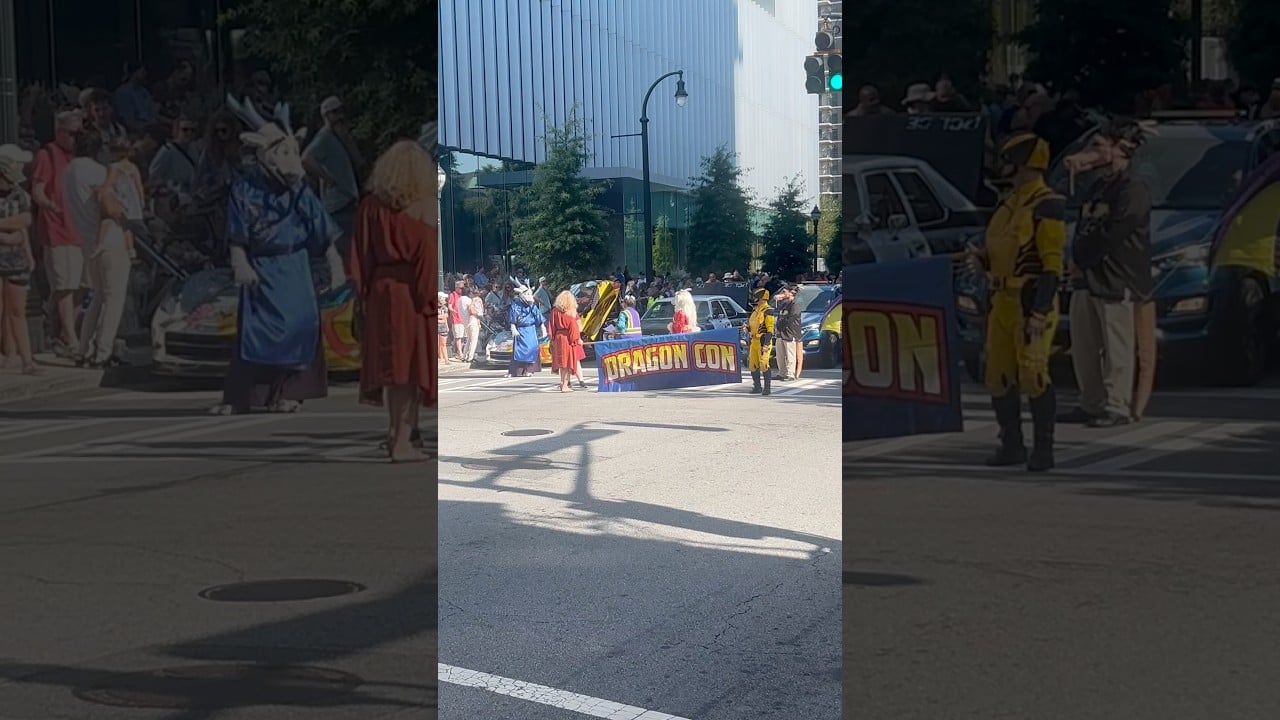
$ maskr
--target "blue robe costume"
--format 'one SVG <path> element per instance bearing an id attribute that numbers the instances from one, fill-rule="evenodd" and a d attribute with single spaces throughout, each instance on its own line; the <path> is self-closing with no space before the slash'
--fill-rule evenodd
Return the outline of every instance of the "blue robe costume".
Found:
<path id="1" fill-rule="evenodd" d="M 512 303 L 509 311 L 508 324 L 516 326 L 516 334 L 513 339 L 513 351 L 511 369 L 513 375 L 538 372 L 541 367 L 538 328 L 546 323 L 536 305 L 527 305 L 517 301 Z"/>
<path id="2" fill-rule="evenodd" d="M 257 168 L 241 177 L 232 185 L 227 216 L 227 244 L 244 248 L 248 261 L 259 277 L 258 285 L 241 287 L 237 318 L 237 335 L 223 400 L 239 412 L 285 400 L 299 401 L 327 396 L 327 383 L 316 289 L 311 270 L 313 259 L 320 258 L 341 233 L 314 192 L 300 179 L 285 191 L 277 188 Z"/>

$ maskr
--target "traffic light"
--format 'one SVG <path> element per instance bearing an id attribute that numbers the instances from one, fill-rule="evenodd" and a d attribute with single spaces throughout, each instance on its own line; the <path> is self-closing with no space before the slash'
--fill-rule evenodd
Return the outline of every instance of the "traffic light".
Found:
<path id="1" fill-rule="evenodd" d="M 819 52 L 823 52 L 833 50 L 835 46 L 835 39 L 833 33 L 828 30 L 821 30 L 815 34 L 815 47 Z"/>
<path id="2" fill-rule="evenodd" d="M 840 54 L 831 54 L 826 56 L 826 60 L 827 80 L 826 84 L 828 92 L 839 92 L 843 89 L 842 58 Z"/>
<path id="3" fill-rule="evenodd" d="M 804 63 L 806 75 L 806 89 L 808 94 L 820 94 L 826 91 L 827 84 L 825 64 L 821 56 L 814 55 L 807 57 Z"/>
<path id="4" fill-rule="evenodd" d="M 830 92 L 839 92 L 843 89 L 842 58 L 837 54 L 819 54 L 807 57 L 804 64 L 806 75 L 806 89 L 809 94 L 820 94 Z"/>

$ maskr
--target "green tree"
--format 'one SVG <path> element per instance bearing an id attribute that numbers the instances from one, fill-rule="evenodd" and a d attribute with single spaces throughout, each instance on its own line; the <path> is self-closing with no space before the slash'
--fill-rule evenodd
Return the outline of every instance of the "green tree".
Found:
<path id="1" fill-rule="evenodd" d="M 589 183 L 581 174 L 589 156 L 585 135 L 574 107 L 562 125 L 557 127 L 548 122 L 545 138 L 546 160 L 535 169 L 532 184 L 522 192 L 518 205 L 521 211 L 513 229 L 513 252 L 521 258 L 520 263 L 535 275 L 545 275 L 553 289 L 565 288 L 585 276 L 594 277 L 605 271 L 608 263 L 608 232 L 604 212 L 594 201 L 603 189 Z"/>
<path id="2" fill-rule="evenodd" d="M 437 21 L 438 3 L 431 0 L 243 0 L 222 19 L 249 28 L 244 40 L 247 53 L 265 63 L 277 79 L 283 80 L 297 109 L 317 114 L 319 102 L 328 95 L 338 95 L 350 109 L 355 137 L 369 149 L 378 150 L 400 138 L 418 138 L 422 124 L 436 116 Z M 299 126 L 304 116 L 296 115 Z"/>
<path id="3" fill-rule="evenodd" d="M 812 240 L 807 228 L 809 220 L 804 207 L 806 199 L 802 195 L 804 188 L 798 176 L 786 181 L 778 190 L 775 196 L 769 203 L 770 216 L 761 235 L 763 247 L 762 263 L 765 270 L 788 281 L 811 270 L 813 262 Z"/>
<path id="4" fill-rule="evenodd" d="M 1280 33 L 1280 9 L 1275 2 L 1264 0 L 1238 0 L 1236 11 L 1237 17 L 1226 36 L 1228 54 L 1231 64 L 1240 74 L 1244 81 L 1266 88 L 1280 67 L 1280 43 L 1275 42 Z"/>
<path id="5" fill-rule="evenodd" d="M 710 272 L 723 272 L 746 267 L 751 259 L 750 196 L 741 183 L 744 170 L 737 165 L 737 157 L 722 145 L 711 154 L 701 159 L 701 176 L 691 178 L 693 211 L 691 215 L 689 234 L 691 241 L 688 250 L 688 270 L 695 275 L 704 275 Z"/>
<path id="6" fill-rule="evenodd" d="M 886 104 L 896 105 L 911 83 L 933 82 L 938 74 L 946 72 L 962 93 L 974 101 L 979 90 L 975 80 L 985 72 L 994 36 L 994 25 L 991 0 L 859 0 L 843 7 L 844 46 L 843 55 L 849 92 L 856 93 L 859 86 L 869 83 L 877 85 Z"/>
<path id="7" fill-rule="evenodd" d="M 654 269 L 657 274 L 666 274 L 676 269 L 676 258 L 673 233 L 670 229 L 667 215 L 659 215 L 655 223 L 654 238 Z"/>
<path id="8" fill-rule="evenodd" d="M 826 271 L 833 274 L 839 272 L 842 267 L 842 245 L 843 241 L 842 230 L 842 204 L 839 197 L 827 195 L 820 198 L 819 205 L 821 213 L 818 226 L 818 233 L 820 250 L 824 259 Z"/>
<path id="9" fill-rule="evenodd" d="M 1186 52 L 1186 21 L 1171 13 L 1171 0 L 1038 0 L 1036 20 L 1021 33 L 1019 39 L 1034 56 L 1026 75 L 1061 88 L 1077 88 L 1085 104 L 1099 106 L 1116 113 L 1133 113 L 1136 94 L 1182 77 Z"/>

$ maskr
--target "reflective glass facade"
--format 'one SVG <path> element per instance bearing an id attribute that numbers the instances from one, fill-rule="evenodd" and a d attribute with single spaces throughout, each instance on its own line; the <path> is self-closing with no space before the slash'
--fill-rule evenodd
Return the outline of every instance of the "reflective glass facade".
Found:
<path id="1" fill-rule="evenodd" d="M 459 0 L 440 4 L 440 142 L 452 150 L 459 175 L 444 193 L 445 265 L 455 270 L 502 254 L 503 236 L 494 225 L 476 233 L 474 225 L 485 225 L 467 208 L 488 207 L 490 201 L 472 198 L 485 184 L 465 176 L 504 160 L 535 164 L 544 158 L 540 139 L 548 122 L 561 124 L 575 105 L 584 124 L 591 154 L 586 176 L 609 183 L 602 199 L 610 211 L 615 264 L 643 267 L 641 144 L 638 137 L 611 137 L 639 132 L 642 100 L 653 81 L 671 70 L 683 70 L 689 101 L 683 109 L 675 104 L 676 78 L 666 79 L 654 89 L 648 108 L 654 219 L 664 218 L 676 236 L 677 256 L 687 247 L 688 179 L 699 172 L 699 160 L 722 144 L 739 154 L 747 186 L 763 204 L 785 177 L 800 176 L 814 197 L 818 189 L 817 97 L 804 93 L 803 59 L 811 50 L 818 3 L 737 0 Z M 489 172 L 484 180 L 501 185 L 527 182 L 527 177 Z"/>

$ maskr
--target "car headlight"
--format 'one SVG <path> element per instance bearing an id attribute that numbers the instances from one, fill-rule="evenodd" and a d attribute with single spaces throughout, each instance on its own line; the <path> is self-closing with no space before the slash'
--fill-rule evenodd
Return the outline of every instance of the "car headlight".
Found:
<path id="1" fill-rule="evenodd" d="M 1169 315 L 1177 315 L 1198 314 L 1203 313 L 1207 310 L 1208 304 L 1208 300 L 1206 296 L 1194 296 L 1196 297 L 1185 298 L 1175 303 L 1169 311 Z"/>
<path id="2" fill-rule="evenodd" d="M 1209 241 L 1185 247 L 1152 258 L 1152 273 L 1154 277 L 1182 267 L 1197 267 L 1204 266 L 1208 263 L 1211 247 Z"/>

